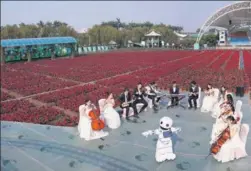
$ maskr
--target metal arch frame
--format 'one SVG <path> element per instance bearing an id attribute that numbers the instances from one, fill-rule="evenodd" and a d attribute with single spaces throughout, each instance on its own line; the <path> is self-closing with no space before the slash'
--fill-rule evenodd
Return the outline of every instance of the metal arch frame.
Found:
<path id="1" fill-rule="evenodd" d="M 207 19 L 205 23 L 204 23 L 200 29 L 200 31 L 197 38 L 196 43 L 199 43 L 201 39 L 205 32 L 209 29 L 212 24 L 220 18 L 226 15 L 226 14 L 241 10 L 246 9 L 251 9 L 251 1 L 242 1 L 240 2 L 236 2 L 232 4 L 226 6 L 222 8 L 217 11 Z"/>

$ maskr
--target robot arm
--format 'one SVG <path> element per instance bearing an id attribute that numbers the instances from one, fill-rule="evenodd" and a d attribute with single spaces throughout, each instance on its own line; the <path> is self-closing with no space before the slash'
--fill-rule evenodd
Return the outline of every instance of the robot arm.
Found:
<path id="1" fill-rule="evenodd" d="M 159 129 L 155 129 L 157 130 L 149 130 L 142 133 L 143 136 L 148 137 L 150 135 L 154 135 L 152 134 L 158 135 L 160 133 Z"/>
<path id="2" fill-rule="evenodd" d="M 171 127 L 171 131 L 175 133 L 177 133 L 181 131 L 181 128 L 179 127 Z"/>

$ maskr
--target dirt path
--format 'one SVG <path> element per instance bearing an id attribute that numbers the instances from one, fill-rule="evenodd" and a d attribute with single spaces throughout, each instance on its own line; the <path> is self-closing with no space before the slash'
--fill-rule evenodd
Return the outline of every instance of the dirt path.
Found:
<path id="1" fill-rule="evenodd" d="M 223 53 L 219 54 L 215 59 L 210 62 L 212 63 L 210 63 L 205 67 L 209 67 L 218 60 L 221 56 L 225 54 L 224 51 Z"/>
<path id="2" fill-rule="evenodd" d="M 65 109 L 57 106 L 52 106 L 46 103 L 30 98 L 26 98 L 27 102 L 28 100 L 29 102 L 37 107 L 45 106 L 49 106 L 60 111 L 61 111 L 70 116 L 77 116 L 78 114 L 78 113 L 68 110 Z M 21 98 L 23 97 L 22 95 L 6 89 L 5 88 L 1 88 L 1 89 L 3 92 L 8 94 L 12 96 L 18 98 L 16 99 Z"/>
<path id="3" fill-rule="evenodd" d="M 233 55 L 234 55 L 234 52 L 232 52 L 229 56 L 227 60 L 225 60 L 225 61 L 221 67 L 222 70 L 223 68 L 223 71 L 230 60 L 231 60 Z"/>

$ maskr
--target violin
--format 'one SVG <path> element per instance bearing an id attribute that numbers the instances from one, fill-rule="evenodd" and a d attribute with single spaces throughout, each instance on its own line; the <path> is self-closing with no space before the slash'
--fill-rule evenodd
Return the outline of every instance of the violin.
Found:
<path id="1" fill-rule="evenodd" d="M 94 109 L 89 112 L 89 117 L 90 117 L 92 121 L 91 125 L 93 130 L 95 131 L 99 131 L 103 129 L 105 127 L 105 123 L 99 118 L 100 114 L 101 113 L 97 110 L 94 110 Z"/>
<path id="2" fill-rule="evenodd" d="M 228 126 L 219 136 L 218 140 L 214 143 L 212 145 L 210 149 L 210 154 L 212 154 L 216 155 L 220 150 L 223 144 L 225 144 L 226 141 L 230 139 L 230 129 Z"/>

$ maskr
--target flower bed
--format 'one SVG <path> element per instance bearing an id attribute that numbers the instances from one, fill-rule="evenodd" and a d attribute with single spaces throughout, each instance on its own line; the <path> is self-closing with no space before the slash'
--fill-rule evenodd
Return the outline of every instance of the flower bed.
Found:
<path id="1" fill-rule="evenodd" d="M 9 121 L 24 122 L 40 124 L 51 124 L 49 123 L 55 120 L 55 121 L 62 116 L 62 112 L 59 111 L 50 107 L 40 107 L 38 108 L 33 108 L 25 110 L 21 110 L 11 113 L 1 114 L 1 120 Z"/>
<path id="2" fill-rule="evenodd" d="M 245 77 L 245 84 L 247 87 L 251 87 L 251 52 L 249 51 L 245 51 L 243 52 L 244 64 L 244 69 L 246 74 Z"/>
<path id="3" fill-rule="evenodd" d="M 15 101 L 11 101 L 1 102 L 1 115 L 4 114 L 12 113 L 14 112 L 25 111 L 29 111 L 31 108 L 36 107 L 32 104 L 28 102 L 30 101 L 24 100 L 13 100 Z"/>
<path id="4" fill-rule="evenodd" d="M 5 70 L 2 74 L 2 87 L 15 92 L 19 93 L 23 95 L 28 95 L 35 94 L 48 91 L 66 87 L 75 85 L 76 83 L 65 81 L 63 81 L 59 79 L 46 77 L 47 76 L 40 76 L 36 75 L 32 72 L 29 72 L 21 70 L 20 71 L 16 70 L 9 70 L 5 69 Z"/>
<path id="5" fill-rule="evenodd" d="M 149 52 L 137 52 L 109 53 L 96 55 L 89 57 L 82 57 L 73 59 L 51 60 L 44 60 L 28 63 L 6 64 L 3 68 L 2 84 L 4 88 L 25 95 L 29 95 L 59 89 L 60 90 L 35 96 L 35 99 L 49 104 L 52 106 L 58 106 L 73 111 L 78 112 L 78 107 L 88 98 L 92 100 L 97 105 L 98 100 L 102 98 L 106 98 L 106 91 L 112 91 L 115 97 L 116 105 L 118 105 L 118 97 L 125 87 L 129 87 L 132 91 L 140 81 L 145 85 L 152 81 L 157 81 L 158 85 L 163 89 L 168 89 L 172 81 L 176 80 L 179 85 L 185 90 L 188 86 L 190 81 L 195 80 L 203 89 L 209 82 L 218 88 L 222 85 L 226 85 L 230 90 L 234 90 L 236 86 L 251 84 L 251 52 L 244 51 L 244 55 L 245 72 L 238 70 L 239 55 L 237 51 L 229 51 L 218 50 L 216 51 L 171 51 Z M 51 107 L 36 107 L 25 100 L 15 101 L 1 102 L 1 120 L 8 120 L 65 126 L 75 126 L 78 122 L 78 116 L 71 117 Z M 57 77 L 88 83 L 93 82 L 85 85 L 77 85 L 73 82 L 69 81 L 63 81 Z M 6 94 L 1 93 L 1 101 L 11 98 Z M 61 89 L 72 85 L 76 86 L 65 89 Z"/>
<path id="6" fill-rule="evenodd" d="M 1 101 L 10 100 L 8 99 L 13 99 L 14 97 L 2 91 L 1 92 Z"/>

